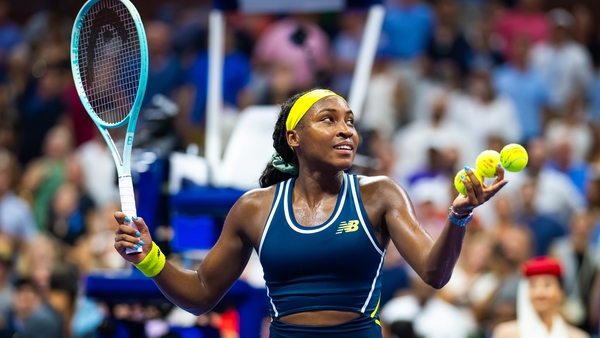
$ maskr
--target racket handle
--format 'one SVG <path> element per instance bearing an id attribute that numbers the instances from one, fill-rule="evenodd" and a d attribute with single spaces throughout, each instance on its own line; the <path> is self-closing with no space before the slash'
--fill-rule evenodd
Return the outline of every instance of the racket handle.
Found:
<path id="1" fill-rule="evenodd" d="M 131 219 L 132 218 L 137 217 L 136 209 L 135 198 L 133 187 L 132 179 L 130 175 L 119 176 L 119 187 L 120 197 L 122 212 Z M 130 248 L 126 248 L 126 254 L 136 254 L 142 252 L 142 248 L 140 247 L 136 250 Z M 134 228 L 138 230 L 136 225 L 132 222 L 126 222 L 125 224 Z"/>

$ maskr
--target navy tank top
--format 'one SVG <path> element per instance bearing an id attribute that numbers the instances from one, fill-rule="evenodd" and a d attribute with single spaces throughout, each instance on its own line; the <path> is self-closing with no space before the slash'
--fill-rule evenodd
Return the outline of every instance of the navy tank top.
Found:
<path id="1" fill-rule="evenodd" d="M 343 181 L 334 211 L 328 220 L 319 226 L 307 227 L 300 225 L 294 217 L 292 206 L 292 194 L 295 178 L 278 183 L 271 210 L 263 231 L 258 251 L 271 304 L 271 316 L 278 317 L 300 312 L 320 310 L 337 310 L 358 312 L 377 319 L 381 286 L 382 269 L 385 250 L 378 242 L 362 204 L 358 187 L 358 178 L 354 175 L 343 174 Z"/>

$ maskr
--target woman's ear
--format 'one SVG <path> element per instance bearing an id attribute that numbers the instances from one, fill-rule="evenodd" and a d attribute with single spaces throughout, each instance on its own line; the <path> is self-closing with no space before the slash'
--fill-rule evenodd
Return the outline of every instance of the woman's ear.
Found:
<path id="1" fill-rule="evenodd" d="M 295 130 L 290 130 L 286 131 L 286 137 L 288 145 L 292 147 L 296 147 L 299 146 L 299 135 L 297 131 Z"/>

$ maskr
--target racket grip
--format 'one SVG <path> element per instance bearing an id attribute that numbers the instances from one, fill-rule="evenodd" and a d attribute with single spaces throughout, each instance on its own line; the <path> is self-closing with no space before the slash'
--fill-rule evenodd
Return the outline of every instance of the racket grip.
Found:
<path id="1" fill-rule="evenodd" d="M 119 176 L 119 187 L 120 197 L 122 212 L 131 219 L 137 217 L 134 191 L 133 186 L 132 179 L 130 175 Z M 129 248 L 125 249 L 127 254 L 135 254 L 143 252 L 141 247 L 140 247 L 136 250 Z M 134 228 L 138 230 L 136 225 L 132 222 L 126 222 L 125 224 Z"/>

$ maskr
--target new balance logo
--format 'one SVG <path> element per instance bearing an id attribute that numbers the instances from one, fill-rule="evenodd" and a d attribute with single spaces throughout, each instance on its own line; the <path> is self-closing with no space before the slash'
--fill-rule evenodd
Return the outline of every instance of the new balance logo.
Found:
<path id="1" fill-rule="evenodd" d="M 336 232 L 336 234 L 341 234 L 344 232 L 348 233 L 350 232 L 354 232 L 358 230 L 358 226 L 359 222 L 358 220 L 352 220 L 345 222 L 346 221 L 341 222 L 339 227 Z"/>

